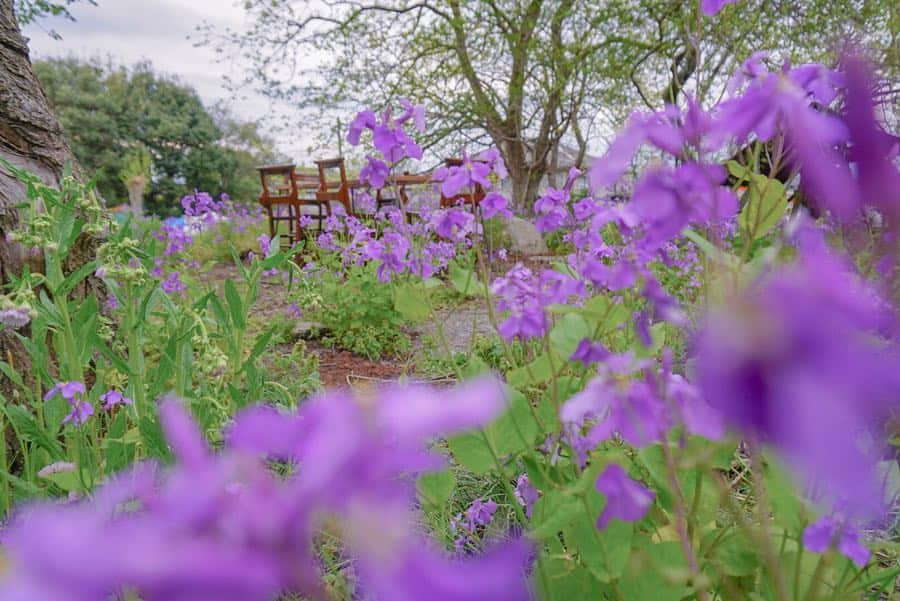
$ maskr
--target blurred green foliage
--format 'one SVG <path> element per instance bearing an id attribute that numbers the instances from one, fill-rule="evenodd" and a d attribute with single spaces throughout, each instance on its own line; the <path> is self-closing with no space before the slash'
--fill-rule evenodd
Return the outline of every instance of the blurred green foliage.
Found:
<path id="1" fill-rule="evenodd" d="M 205 107 L 197 93 L 189 84 L 154 71 L 150 63 L 140 63 L 130 68 L 95 61 L 83 62 L 73 57 L 35 62 L 34 70 L 63 126 L 70 146 L 87 173 L 96 173 L 98 190 L 110 205 L 127 200 L 127 190 L 120 176 L 133 148 L 147 148 L 151 157 L 151 179 L 146 189 L 144 203 L 147 211 L 163 216 L 181 213 L 180 198 L 195 189 L 207 190 L 215 196 L 225 192 L 237 201 L 253 201 L 259 194 L 259 182 L 255 166 L 275 160 L 274 143 L 259 131 L 257 124 L 240 122 L 220 107 Z"/>

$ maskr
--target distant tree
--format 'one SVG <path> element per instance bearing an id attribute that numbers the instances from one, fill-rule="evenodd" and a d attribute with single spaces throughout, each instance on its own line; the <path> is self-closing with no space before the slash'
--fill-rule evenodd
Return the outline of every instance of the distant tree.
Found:
<path id="1" fill-rule="evenodd" d="M 249 26 L 244 32 L 203 30 L 204 41 L 253 63 L 247 78 L 236 85 L 255 85 L 260 92 L 292 101 L 310 111 L 328 111 L 329 117 L 303 120 L 331 130 L 334 111 L 346 118 L 364 106 L 384 107 L 403 95 L 430 108 L 430 137 L 426 142 L 438 155 L 456 152 L 464 145 L 497 145 L 508 163 L 516 204 L 529 207 L 556 148 L 565 138 L 583 154 L 587 140 L 600 129 L 612 132 L 634 107 L 661 108 L 664 103 L 682 101 L 686 91 L 702 99 L 715 99 L 738 64 L 754 50 L 767 49 L 796 62 L 828 58 L 838 43 L 849 38 L 896 59 L 897 3 L 890 0 L 743 0 L 728 6 L 714 18 L 702 17 L 698 0 L 611 0 L 336 0 L 317 4 L 303 0 L 245 0 Z"/>
<path id="2" fill-rule="evenodd" d="M 274 142 L 261 134 L 255 124 L 239 122 L 221 107 L 206 108 L 194 89 L 177 79 L 157 74 L 149 63 L 141 63 L 130 69 L 96 61 L 86 63 L 73 58 L 38 61 L 34 68 L 58 114 L 75 155 L 81 160 L 86 172 L 96 175 L 99 189 L 109 202 L 131 198 L 122 176 L 133 148 L 143 148 L 149 153 L 152 171 L 144 196 L 147 210 L 163 215 L 180 210 L 178 199 L 195 188 L 215 193 L 227 192 L 237 200 L 252 201 L 258 193 L 258 185 L 254 166 L 272 159 Z"/>

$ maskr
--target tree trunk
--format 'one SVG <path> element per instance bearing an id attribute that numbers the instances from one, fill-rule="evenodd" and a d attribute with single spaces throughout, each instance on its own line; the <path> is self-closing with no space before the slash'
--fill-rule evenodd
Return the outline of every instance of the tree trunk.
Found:
<path id="1" fill-rule="evenodd" d="M 63 166 L 68 161 L 77 164 L 65 140 L 61 126 L 32 70 L 26 39 L 21 34 L 13 10 L 13 0 L 0 0 L 0 156 L 14 165 L 31 171 L 49 184 L 58 183 Z M 6 234 L 18 226 L 18 216 L 14 206 L 24 198 L 24 187 L 0 167 L 0 284 L 4 283 L 10 274 L 19 273 L 25 263 L 40 262 L 38 258 L 32 256 L 18 245 L 7 241 Z"/>
<path id="2" fill-rule="evenodd" d="M 58 184 L 65 162 L 72 162 L 74 173 L 79 174 L 78 164 L 64 138 L 62 128 L 32 70 L 26 39 L 21 34 L 13 10 L 13 0 L 0 0 L 0 157 L 17 167 L 27 169 L 51 185 Z M 28 265 L 34 271 L 43 272 L 43 257 L 39 249 L 25 249 L 5 236 L 19 225 L 19 216 L 15 206 L 25 199 L 25 187 L 0 166 L 0 286 L 8 281 L 10 275 L 22 273 L 23 266 Z M 19 373 L 27 377 L 31 372 L 27 354 L 15 337 L 7 330 L 0 333 L 0 359 L 10 362 Z M 96 240 L 84 238 L 77 241 L 67 261 L 67 270 L 77 267 L 93 256 Z M 0 376 L 0 392 L 11 384 Z"/>
<path id="3" fill-rule="evenodd" d="M 144 212 L 143 205 L 143 197 L 147 182 L 144 178 L 140 177 L 141 178 L 134 178 L 125 183 L 128 191 L 129 197 L 130 210 L 135 217 L 142 217 Z"/>

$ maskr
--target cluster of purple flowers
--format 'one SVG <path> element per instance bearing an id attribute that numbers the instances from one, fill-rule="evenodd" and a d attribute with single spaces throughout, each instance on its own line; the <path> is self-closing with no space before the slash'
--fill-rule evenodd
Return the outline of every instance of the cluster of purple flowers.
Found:
<path id="1" fill-rule="evenodd" d="M 564 304 L 570 301 L 584 296 L 586 291 L 584 283 L 570 275 L 548 269 L 536 274 L 522 264 L 517 264 L 492 284 L 492 293 L 498 297 L 498 309 L 508 313 L 499 326 L 499 332 L 507 341 L 516 338 L 526 339 L 546 335 L 550 325 L 545 309 L 554 304 Z"/>
<path id="2" fill-rule="evenodd" d="M 323 593 L 319 564 L 312 547 L 317 532 L 340 521 L 345 553 L 353 558 L 357 589 L 370 599 L 458 601 L 484 599 L 523 601 L 530 598 L 524 575 L 530 548 L 523 540 L 501 543 L 476 558 L 461 560 L 441 552 L 419 534 L 411 510 L 415 494 L 408 475 L 441 467 L 443 459 L 426 448 L 431 439 L 487 423 L 506 408 L 505 393 L 498 382 L 488 377 L 448 393 L 422 388 L 397 388 L 364 401 L 340 392 L 308 401 L 296 414 L 282 414 L 270 408 L 252 408 L 237 416 L 226 435 L 223 451 L 215 454 L 208 449 L 201 433 L 179 403 L 167 399 L 159 405 L 163 427 L 178 462 L 167 474 L 155 465 L 142 465 L 107 484 L 89 501 L 64 505 L 37 505 L 18 513 L 4 535 L 4 559 L 16 567 L 1 574 L 0 597 L 12 600 L 30 599 L 92 601 L 129 591 L 148 599 L 266 600 L 288 591 L 316 597 Z M 289 476 L 276 476 L 268 465 L 271 460 L 287 461 L 296 467 Z M 485 521 L 491 510 L 485 505 L 472 520 Z"/>
<path id="3" fill-rule="evenodd" d="M 380 157 L 367 155 L 366 164 L 360 172 L 360 180 L 378 191 L 384 187 L 390 172 L 390 166 L 395 164 L 406 158 L 421 159 L 423 154 L 422 149 L 409 135 L 404 128 L 410 121 L 420 133 L 425 130 L 425 112 L 423 107 L 414 105 L 406 99 L 400 99 L 401 104 L 404 110 L 400 115 L 394 118 L 390 109 L 385 110 L 380 119 L 373 111 L 368 110 L 360 112 L 350 125 L 347 139 L 349 143 L 355 146 L 359 144 L 363 131 L 371 130 L 373 134 L 373 144 Z"/>
<path id="4" fill-rule="evenodd" d="M 86 387 L 82 382 L 74 381 L 56 383 L 44 396 L 44 402 L 48 401 L 58 395 L 68 402 L 72 411 L 61 420 L 63 424 L 70 423 L 74 426 L 82 426 L 94 413 L 94 407 L 86 398 L 87 394 Z M 109 412 L 117 405 L 130 405 L 134 402 L 117 391 L 112 389 L 100 396 L 100 401 L 104 403 L 104 409 Z"/>
<path id="5" fill-rule="evenodd" d="M 352 216 L 333 216 L 326 220 L 323 233 L 319 235 L 317 242 L 320 247 L 340 254 L 344 265 L 360 265 L 369 261 L 376 261 L 378 277 L 383 281 L 390 281 L 393 277 L 408 274 L 427 278 L 445 269 L 451 260 L 455 258 L 460 249 L 471 247 L 478 226 L 472 214 L 461 209 L 451 208 L 432 211 L 425 207 L 420 214 L 420 219 L 408 222 L 396 207 L 385 207 L 375 215 L 375 227 Z"/>
<path id="6" fill-rule="evenodd" d="M 184 196 L 181 202 L 185 217 L 190 218 L 195 228 L 200 229 L 210 226 L 220 219 L 220 214 L 225 211 L 229 199 L 227 194 L 222 194 L 219 201 L 214 200 L 212 196 L 208 193 L 195 190 L 194 193 Z"/>
<path id="7" fill-rule="evenodd" d="M 70 381 L 68 382 L 58 382 L 45 394 L 44 399 L 45 402 L 58 395 L 67 401 L 71 408 L 71 412 L 65 416 L 62 422 L 63 424 L 70 423 L 75 426 L 79 426 L 85 423 L 94 413 L 94 407 L 85 399 L 86 393 L 86 389 L 83 383 L 76 381 Z"/>
<path id="8" fill-rule="evenodd" d="M 597 376 L 589 382 L 585 388 L 566 402 L 561 409 L 560 418 L 566 430 L 566 437 L 583 465 L 586 461 L 588 452 L 615 434 L 631 445 L 638 447 L 661 441 L 669 430 L 678 425 L 683 425 L 688 432 L 712 439 L 721 438 L 724 434 L 723 416 L 704 401 L 696 387 L 679 375 L 670 372 L 668 358 L 662 371 L 656 374 L 649 361 L 635 359 L 631 354 L 615 355 L 596 344 L 586 340 L 581 343 L 572 358 L 583 362 L 598 361 Z"/>
<path id="9" fill-rule="evenodd" d="M 454 540 L 454 547 L 457 553 L 461 555 L 466 553 L 467 549 L 472 549 L 481 538 L 481 534 L 486 526 L 491 523 L 498 506 L 493 500 L 483 501 L 477 497 L 462 514 L 457 514 L 450 522 L 450 532 L 457 536 Z"/>

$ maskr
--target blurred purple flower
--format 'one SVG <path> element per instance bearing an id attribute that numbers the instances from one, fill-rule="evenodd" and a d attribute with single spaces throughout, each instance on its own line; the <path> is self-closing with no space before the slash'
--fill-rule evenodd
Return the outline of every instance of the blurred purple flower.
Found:
<path id="1" fill-rule="evenodd" d="M 539 497 L 539 491 L 531 484 L 527 474 L 522 474 L 518 477 L 514 493 L 517 502 L 525 508 L 525 513 L 527 518 L 531 519 L 533 508 Z"/>
<path id="2" fill-rule="evenodd" d="M 497 215 L 507 219 L 512 217 L 512 213 L 508 207 L 508 201 L 505 196 L 497 192 L 489 192 L 479 204 L 480 209 L 484 219 L 489 219 Z"/>
<path id="3" fill-rule="evenodd" d="M 373 188 L 379 190 L 384 187 L 390 171 L 389 167 L 382 161 L 371 156 L 367 156 L 365 165 L 360 171 L 359 176 L 360 182 Z"/>
<path id="4" fill-rule="evenodd" d="M 841 522 L 832 516 L 825 516 L 818 521 L 808 526 L 803 533 L 803 545 L 807 550 L 817 553 L 823 553 L 835 546 L 840 553 L 849 559 L 860 569 L 867 564 L 871 555 L 870 551 L 859 542 L 859 534 L 846 522 Z"/>
<path id="5" fill-rule="evenodd" d="M 580 361 L 586 368 L 592 363 L 596 363 L 605 360 L 610 354 L 609 350 L 601 344 L 594 341 L 589 338 L 584 338 L 579 343 L 576 349 L 570 357 L 570 361 Z"/>
<path id="6" fill-rule="evenodd" d="M 596 490 L 606 496 L 606 503 L 597 521 L 597 529 L 604 530 L 612 519 L 617 519 L 627 522 L 633 522 L 642 519 L 652 504 L 655 494 L 636 481 L 629 478 L 623 468 L 615 464 L 610 464 L 598 478 L 596 484 Z"/>
<path id="7" fill-rule="evenodd" d="M 876 448 L 879 443 L 878 431 L 900 395 L 900 352 L 895 341 L 880 339 L 878 333 L 892 329 L 893 317 L 876 293 L 854 274 L 851 266 L 828 250 L 821 232 L 806 228 L 799 233 L 799 259 L 795 264 L 784 266 L 758 281 L 737 300 L 711 312 L 695 341 L 698 381 L 704 397 L 723 414 L 729 424 L 747 436 L 757 437 L 780 450 L 805 484 L 812 485 L 832 501 L 843 499 L 852 513 L 879 513 L 882 496 L 874 474 L 875 451 L 866 451 L 860 441 L 873 436 Z"/>
<path id="8" fill-rule="evenodd" d="M 162 290 L 167 294 L 185 294 L 187 290 L 187 286 L 180 278 L 179 272 L 173 271 L 168 274 L 166 278 L 161 284 Z"/>
<path id="9" fill-rule="evenodd" d="M 109 411 L 115 406 L 120 404 L 127 405 L 132 405 L 133 403 L 132 399 L 126 397 L 116 390 L 110 390 L 99 397 L 99 400 L 104 403 L 104 410 Z"/>
<path id="10" fill-rule="evenodd" d="M 716 15 L 726 4 L 735 2 L 738 0 L 701 0 L 701 7 L 704 14 L 708 16 Z"/>
<path id="11" fill-rule="evenodd" d="M 0 323 L 12 329 L 19 329 L 27 326 L 31 319 L 30 310 L 26 307 L 12 307 L 10 308 L 0 309 Z"/>

